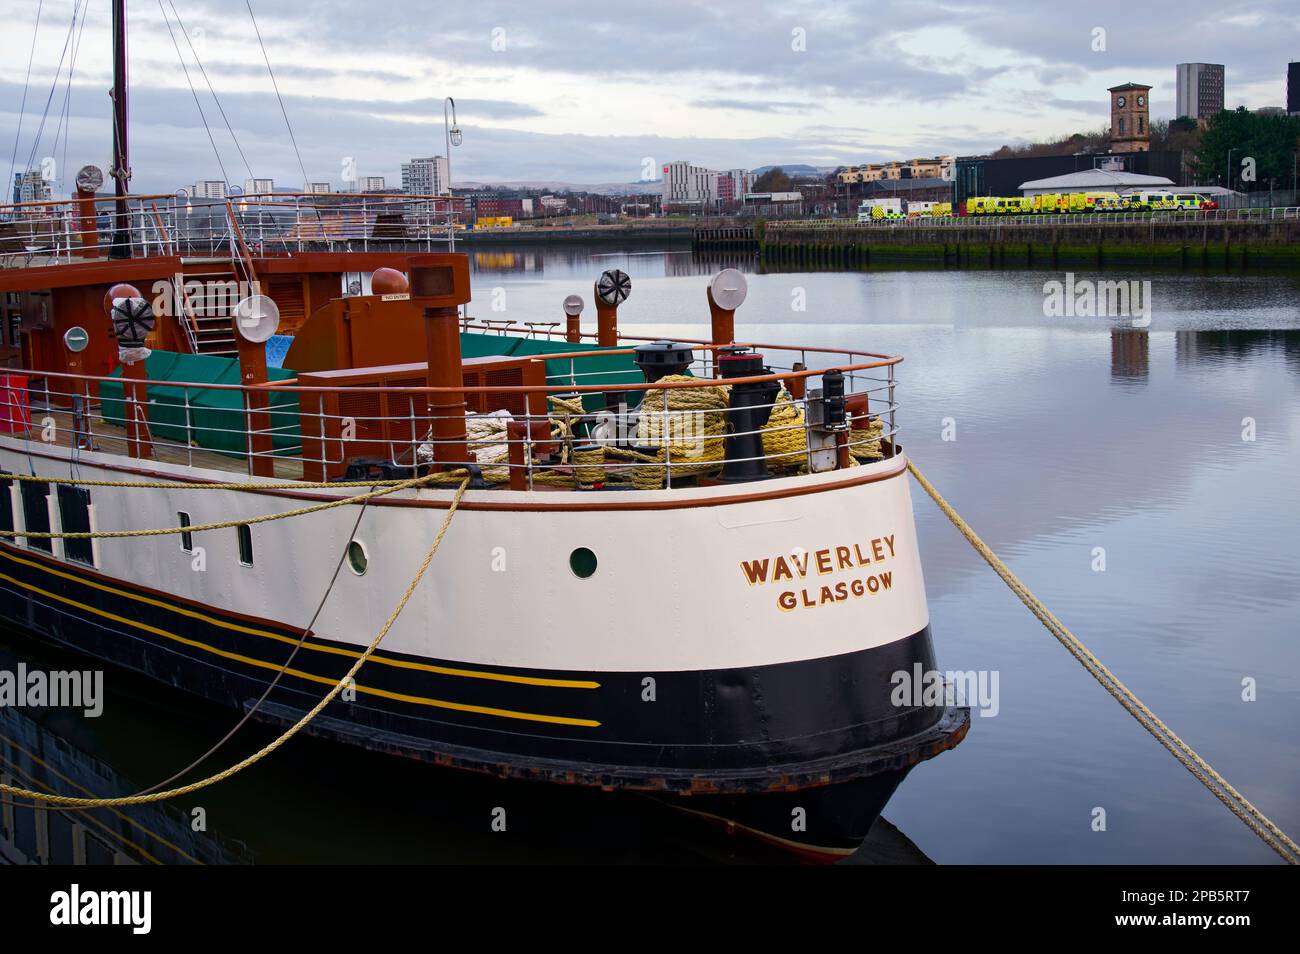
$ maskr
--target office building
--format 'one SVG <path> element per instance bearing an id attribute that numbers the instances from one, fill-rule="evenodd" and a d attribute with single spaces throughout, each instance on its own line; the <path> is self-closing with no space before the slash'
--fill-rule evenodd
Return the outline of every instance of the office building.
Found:
<path id="1" fill-rule="evenodd" d="M 719 173 L 703 167 L 694 166 L 685 161 L 676 161 L 663 166 L 663 179 L 662 206 L 690 207 L 707 210 L 716 207 Z"/>
<path id="2" fill-rule="evenodd" d="M 717 174 L 717 199 L 719 204 L 725 206 L 738 205 L 744 203 L 744 196 L 751 191 L 754 179 L 752 173 L 745 169 L 731 169 Z"/>
<path id="3" fill-rule="evenodd" d="M 202 180 L 196 182 L 190 191 L 191 197 L 201 199 L 222 199 L 226 197 L 227 191 L 227 183 L 222 180 Z"/>
<path id="4" fill-rule="evenodd" d="M 449 167 L 447 158 L 440 156 L 416 158 L 401 164 L 402 192 L 413 195 L 441 196 L 450 194 Z"/>
<path id="5" fill-rule="evenodd" d="M 22 203 L 46 201 L 53 199 L 53 182 L 44 178 L 38 170 L 29 172 L 15 173 L 13 195 L 15 202 Z"/>
<path id="6" fill-rule="evenodd" d="M 1225 96 L 1224 83 L 1224 66 L 1220 64 L 1194 63 L 1183 63 L 1176 66 L 1176 118 L 1187 117 L 1203 122 L 1224 109 Z"/>

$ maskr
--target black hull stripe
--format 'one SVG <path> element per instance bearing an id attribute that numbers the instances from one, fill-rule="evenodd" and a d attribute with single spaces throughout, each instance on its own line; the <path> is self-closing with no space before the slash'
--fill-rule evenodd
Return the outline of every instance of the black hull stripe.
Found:
<path id="1" fill-rule="evenodd" d="M 339 736 L 360 744 L 368 735 L 406 740 L 396 749 L 481 752 L 503 764 L 543 760 L 580 767 L 621 767 L 684 778 L 794 766 L 861 752 L 921 734 L 940 718 L 938 709 L 891 706 L 889 674 L 918 664 L 934 668 L 928 628 L 893 643 L 835 657 L 723 670 L 582 673 L 599 689 L 578 691 L 555 685 L 546 671 L 516 671 L 530 682 L 466 679 L 441 672 L 459 666 L 367 666 L 354 701 L 337 700 L 323 713 L 345 730 Z M 225 705 L 240 707 L 259 696 L 292 647 L 246 633 L 247 626 L 217 626 L 214 609 L 203 617 L 156 597 L 140 602 L 128 591 L 83 579 L 75 566 L 19 557 L 0 546 L 0 615 L 16 626 L 111 663 L 121 665 Z M 270 700 L 289 710 L 306 711 L 347 671 L 352 659 L 340 653 L 301 654 Z M 658 698 L 651 703 L 642 696 L 645 676 L 657 682 Z"/>

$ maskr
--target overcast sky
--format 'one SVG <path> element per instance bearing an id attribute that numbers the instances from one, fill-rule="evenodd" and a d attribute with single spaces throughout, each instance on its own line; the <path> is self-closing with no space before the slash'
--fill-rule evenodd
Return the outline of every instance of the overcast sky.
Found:
<path id="1" fill-rule="evenodd" d="M 453 181 L 554 180 L 582 183 L 631 182 L 677 158 L 720 169 L 792 162 L 823 166 L 948 153 L 967 154 L 1102 126 L 1108 119 L 1107 87 L 1130 81 L 1152 85 L 1152 118 L 1172 116 L 1176 62 L 1200 61 L 1225 63 L 1228 107 L 1284 104 L 1286 62 L 1300 58 L 1300 23 L 1295 2 L 1198 0 L 1061 4 L 1040 0 L 873 2 L 751 2 L 450 0 L 252 0 L 309 178 L 341 185 L 344 158 L 353 158 L 359 175 L 381 175 L 397 185 L 402 159 L 444 152 L 442 96 L 455 96 L 465 144 L 453 152 Z M 243 0 L 163 0 L 170 18 L 173 2 L 247 160 L 237 150 L 175 18 L 171 20 L 226 172 L 224 177 L 156 0 L 131 0 L 132 191 L 171 191 L 198 178 L 242 182 L 250 173 L 296 189 L 303 181 Z M 0 0 L 6 46 L 0 60 L 0 165 L 13 154 L 38 4 L 42 10 L 15 165 L 20 170 L 53 155 L 65 193 L 78 166 L 91 162 L 106 168 L 110 145 L 110 1 L 89 0 L 80 44 L 67 43 L 76 0 Z M 74 46 L 76 55 L 66 124 L 61 122 Z"/>

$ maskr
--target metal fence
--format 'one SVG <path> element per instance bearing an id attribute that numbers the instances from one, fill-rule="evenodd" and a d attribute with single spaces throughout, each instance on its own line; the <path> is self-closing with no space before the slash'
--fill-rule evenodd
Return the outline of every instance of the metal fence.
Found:
<path id="1" fill-rule="evenodd" d="M 933 217 L 921 216 L 902 219 L 861 222 L 846 220 L 809 220 L 768 222 L 764 230 L 769 233 L 811 230 L 870 230 L 904 228 L 946 228 L 997 227 L 1009 225 L 1127 224 L 1161 222 L 1247 221 L 1276 221 L 1300 219 L 1300 206 L 1206 210 L 1139 211 L 1121 211 L 1098 213 L 1071 213 L 993 214 Z"/>

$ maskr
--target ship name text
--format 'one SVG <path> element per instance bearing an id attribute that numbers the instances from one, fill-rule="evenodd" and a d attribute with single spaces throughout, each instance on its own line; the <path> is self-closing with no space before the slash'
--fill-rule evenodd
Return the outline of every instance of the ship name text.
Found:
<path id="1" fill-rule="evenodd" d="M 895 534 L 810 551 L 798 547 L 785 554 L 740 561 L 740 569 L 749 586 L 777 586 L 786 582 L 790 588 L 781 590 L 776 598 L 776 606 L 783 611 L 810 608 L 861 598 L 893 589 L 893 570 L 875 570 L 879 566 L 895 559 Z M 822 582 L 816 578 L 839 575 L 839 579 Z M 872 571 L 864 574 L 861 570 L 869 567 Z M 799 586 L 805 580 L 809 585 Z"/>

